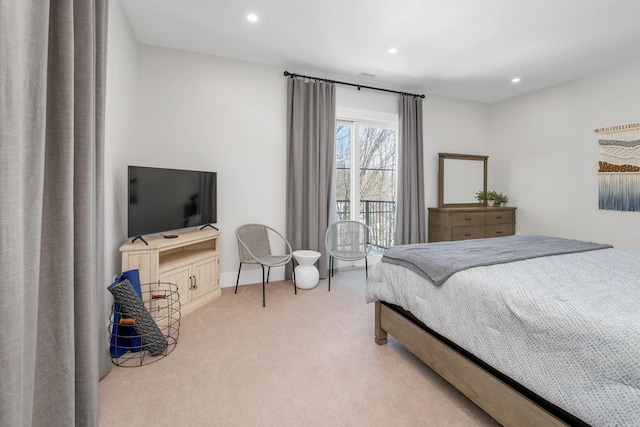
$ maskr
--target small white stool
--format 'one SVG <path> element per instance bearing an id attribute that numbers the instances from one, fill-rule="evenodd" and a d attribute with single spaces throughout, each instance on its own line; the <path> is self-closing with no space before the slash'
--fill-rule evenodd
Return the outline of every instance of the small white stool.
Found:
<path id="1" fill-rule="evenodd" d="M 320 252 L 309 250 L 300 250 L 292 252 L 292 254 L 299 265 L 295 267 L 295 284 L 298 289 L 311 289 L 318 285 L 319 279 L 319 274 L 318 270 L 314 264 L 320 258 L 321 254 Z"/>

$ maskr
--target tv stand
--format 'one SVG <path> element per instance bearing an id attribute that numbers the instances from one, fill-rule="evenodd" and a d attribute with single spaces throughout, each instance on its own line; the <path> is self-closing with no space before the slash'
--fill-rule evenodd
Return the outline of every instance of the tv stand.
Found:
<path id="1" fill-rule="evenodd" d="M 122 255 L 122 271 L 138 269 L 141 283 L 172 283 L 177 285 L 180 298 L 181 314 L 185 315 L 222 295 L 219 285 L 219 231 L 210 229 L 200 230 L 181 230 L 175 233 L 178 237 L 167 239 L 160 235 L 146 236 L 147 241 L 145 246 L 136 245 L 133 241 L 127 242 L 119 248 Z"/>

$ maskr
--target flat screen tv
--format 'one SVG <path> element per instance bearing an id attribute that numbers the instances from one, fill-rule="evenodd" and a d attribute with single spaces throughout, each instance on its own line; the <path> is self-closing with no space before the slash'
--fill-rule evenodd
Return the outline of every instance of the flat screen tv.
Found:
<path id="1" fill-rule="evenodd" d="M 128 166 L 128 237 L 134 237 L 155 234 L 163 234 L 175 230 L 191 227 L 200 227 L 217 223 L 217 177 L 215 172 L 184 170 L 134 166 Z M 174 237 L 172 234 L 164 237 Z"/>

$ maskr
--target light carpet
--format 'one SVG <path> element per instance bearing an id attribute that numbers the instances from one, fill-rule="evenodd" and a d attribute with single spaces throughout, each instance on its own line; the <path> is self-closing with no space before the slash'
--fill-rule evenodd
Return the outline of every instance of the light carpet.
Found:
<path id="1" fill-rule="evenodd" d="M 274 282 L 266 285 L 266 308 L 262 307 L 262 284 L 240 286 L 237 296 L 232 288 L 223 288 L 221 297 L 198 310 L 182 317 L 177 348 L 165 358 L 149 365 L 130 368 L 115 367 L 100 383 L 100 426 L 353 426 L 498 426 L 500 425 L 436 374 L 391 337 L 387 346 L 374 343 L 374 305 L 365 303 L 365 275 L 363 269 L 339 272 L 332 279 L 332 290 L 328 293 L 326 279 L 312 290 L 299 290 L 295 296 L 291 282 Z"/>

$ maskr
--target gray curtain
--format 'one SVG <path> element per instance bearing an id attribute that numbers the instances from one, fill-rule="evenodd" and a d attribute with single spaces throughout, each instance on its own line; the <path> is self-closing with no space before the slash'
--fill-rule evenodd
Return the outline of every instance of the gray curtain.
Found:
<path id="1" fill-rule="evenodd" d="M 320 252 L 322 256 L 317 263 L 321 278 L 326 278 L 328 265 L 325 243 L 325 234 L 330 220 L 331 204 L 331 191 L 333 183 L 333 167 L 335 160 L 335 84 L 321 81 L 308 81 L 298 78 L 287 78 L 287 168 L 286 223 L 286 236 L 294 250 L 308 249 Z"/>
<path id="2" fill-rule="evenodd" d="M 426 231 L 427 227 L 425 211 L 424 171 L 422 110 L 422 98 L 401 94 L 399 114 L 398 187 L 396 214 L 396 224 L 395 245 L 426 242 Z"/>
<path id="3" fill-rule="evenodd" d="M 0 2 L 0 271 L 2 275 L 0 306 L 0 426 L 97 426 L 100 361 L 106 366 L 106 321 L 104 305 L 104 283 L 103 193 L 104 95 L 107 16 L 107 1 L 32 1 L 10 0 Z"/>

